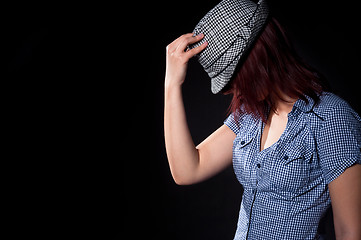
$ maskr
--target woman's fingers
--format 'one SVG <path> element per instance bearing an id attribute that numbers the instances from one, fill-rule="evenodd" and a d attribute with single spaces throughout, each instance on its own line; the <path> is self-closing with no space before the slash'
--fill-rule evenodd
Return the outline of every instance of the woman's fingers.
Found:
<path id="1" fill-rule="evenodd" d="M 203 40 L 204 34 L 201 33 L 195 36 L 190 38 L 189 43 L 190 44 L 196 43 L 197 42 L 201 40 L 202 38 Z"/>
<path id="2" fill-rule="evenodd" d="M 206 42 L 204 42 L 204 43 L 197 47 L 189 50 L 189 51 L 186 52 L 187 55 L 188 53 L 189 58 L 193 57 L 194 56 L 202 51 L 207 47 L 208 43 Z"/>
<path id="3" fill-rule="evenodd" d="M 208 43 L 206 42 L 205 42 L 201 45 L 195 48 L 191 49 L 187 49 L 190 44 L 193 44 L 203 39 L 204 38 L 204 34 L 199 34 L 193 37 L 193 33 L 189 33 L 183 35 L 179 37 L 170 44 L 167 47 L 167 53 L 172 56 L 177 56 L 182 59 L 183 59 L 184 62 L 188 62 L 189 59 L 200 52 L 207 47 Z"/>
<path id="4" fill-rule="evenodd" d="M 181 39 L 177 48 L 177 50 L 184 51 L 189 45 L 197 42 L 201 40 L 204 36 L 203 34 L 199 34 L 195 36 L 192 36 L 193 34 L 191 36 L 187 36 L 190 34 L 186 34 L 183 39 Z"/>
<path id="5" fill-rule="evenodd" d="M 166 65 L 166 79 L 165 83 L 168 87 L 174 84 L 181 85 L 184 81 L 186 74 L 187 64 L 190 58 L 202 51 L 207 45 L 207 42 L 206 42 L 195 48 L 185 51 L 188 46 L 201 40 L 205 36 L 202 34 L 193 37 L 193 33 L 188 33 L 190 34 L 185 34 L 175 40 L 167 46 Z"/>
<path id="6" fill-rule="evenodd" d="M 170 51 L 175 51 L 178 47 L 180 43 L 181 42 L 186 38 L 192 37 L 193 33 L 188 33 L 183 35 L 182 35 L 176 39 L 171 43 L 167 46 Z"/>

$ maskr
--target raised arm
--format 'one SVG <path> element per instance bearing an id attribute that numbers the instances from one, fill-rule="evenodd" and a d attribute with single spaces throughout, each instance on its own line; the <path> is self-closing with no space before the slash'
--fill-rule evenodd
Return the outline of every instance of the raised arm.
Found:
<path id="1" fill-rule="evenodd" d="M 206 179 L 216 174 L 227 166 L 231 164 L 232 158 L 232 147 L 235 134 L 227 126 L 223 125 L 200 144 L 196 147 L 193 141 L 187 124 L 182 95 L 182 85 L 186 75 L 188 60 L 207 46 L 207 43 L 188 51 L 185 51 L 188 45 L 196 42 L 202 39 L 202 34 L 193 38 L 191 33 L 183 35 L 167 46 L 167 61 L 165 85 L 165 101 L 164 122 L 165 140 L 168 159 L 172 175 L 177 184 L 186 185 L 195 183 Z"/>

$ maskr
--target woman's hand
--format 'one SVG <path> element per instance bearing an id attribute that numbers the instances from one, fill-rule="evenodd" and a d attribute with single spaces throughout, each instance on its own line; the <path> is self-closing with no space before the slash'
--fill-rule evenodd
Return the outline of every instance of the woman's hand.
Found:
<path id="1" fill-rule="evenodd" d="M 180 86 L 183 84 L 186 74 L 188 62 L 190 58 L 199 53 L 208 46 L 206 42 L 199 46 L 193 49 L 187 50 L 188 45 L 195 43 L 201 40 L 205 36 L 202 34 L 193 37 L 193 33 L 189 33 L 181 36 L 168 45 L 166 49 L 167 50 L 166 65 L 166 71 L 165 86 L 167 87 L 177 85 L 175 86 Z"/>

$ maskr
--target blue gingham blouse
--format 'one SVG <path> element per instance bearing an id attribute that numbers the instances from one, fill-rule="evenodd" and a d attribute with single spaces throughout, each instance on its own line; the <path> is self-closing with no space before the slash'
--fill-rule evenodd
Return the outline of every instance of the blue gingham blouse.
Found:
<path id="1" fill-rule="evenodd" d="M 237 178 L 244 188 L 235 240 L 253 239 L 319 239 L 320 237 L 317 231 L 320 220 L 331 202 L 327 185 L 335 179 L 349 167 L 356 163 L 361 164 L 361 120 L 358 114 L 342 99 L 331 93 L 325 93 L 321 96 L 318 105 L 308 96 L 309 104 L 300 99 L 295 102 L 292 110 L 288 115 L 288 123 L 278 142 L 260 152 L 260 140 L 264 125 L 261 120 L 257 120 L 247 114 L 239 116 L 238 125 L 234 119 L 234 112 L 224 122 L 236 135 L 233 145 L 233 167 Z"/>

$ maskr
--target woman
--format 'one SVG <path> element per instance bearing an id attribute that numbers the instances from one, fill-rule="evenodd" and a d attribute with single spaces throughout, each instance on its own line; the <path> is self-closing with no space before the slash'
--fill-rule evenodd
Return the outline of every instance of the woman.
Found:
<path id="1" fill-rule="evenodd" d="M 249 24 L 260 9 L 260 2 L 253 8 L 252 1 L 228 1 L 224 0 L 207 14 L 197 26 L 195 32 L 183 35 L 167 46 L 167 62 L 165 82 L 165 114 L 164 125 L 166 149 L 172 175 L 176 183 L 182 185 L 193 184 L 209 178 L 233 163 L 235 174 L 244 189 L 235 239 L 322 239 L 317 231 L 320 220 L 327 209 L 332 205 L 336 239 L 361 239 L 361 119 L 344 100 L 331 93 L 327 92 L 317 74 L 299 59 L 291 47 L 280 24 L 273 18 L 268 18 L 257 31 L 257 37 L 246 33 L 254 31 L 256 24 Z M 196 147 L 193 142 L 187 125 L 181 90 L 186 74 L 188 60 L 196 55 L 200 56 L 200 62 L 212 79 L 212 93 L 221 92 L 234 95 L 230 107 L 231 113 L 222 126 Z M 236 48 L 237 40 L 232 39 L 227 48 L 213 47 L 222 40 L 229 37 L 228 33 L 216 41 L 209 34 L 199 32 L 216 24 L 211 24 L 215 18 L 228 14 L 228 6 L 238 4 L 245 9 L 253 9 L 245 26 L 249 27 L 250 31 L 244 28 L 241 34 L 236 33 L 240 40 L 247 43 Z M 217 73 L 211 65 L 218 61 L 217 66 L 224 66 Z M 223 56 L 238 51 L 242 53 L 233 58 Z M 223 49 L 219 56 L 213 56 L 219 54 L 213 49 Z M 226 30 L 235 28 L 227 26 L 221 27 Z M 263 20 L 256 17 L 254 22 Z M 233 25 L 233 21 L 223 21 Z M 233 48 L 231 53 L 227 53 L 228 49 Z M 220 62 L 231 59 L 229 63 Z"/>

